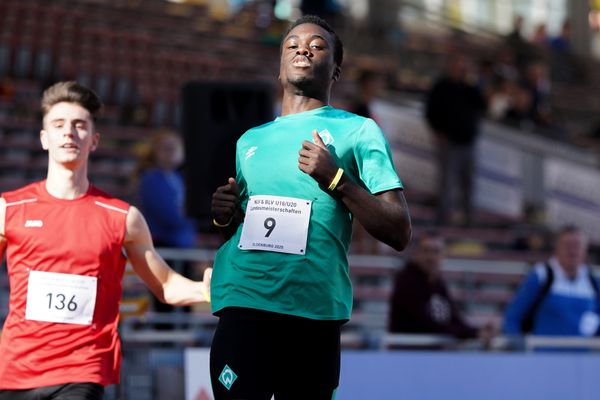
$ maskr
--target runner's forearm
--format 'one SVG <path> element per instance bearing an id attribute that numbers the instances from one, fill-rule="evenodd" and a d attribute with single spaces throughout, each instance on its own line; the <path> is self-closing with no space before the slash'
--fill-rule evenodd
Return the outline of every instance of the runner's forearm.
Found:
<path id="1" fill-rule="evenodd" d="M 391 190 L 378 195 L 372 195 L 349 179 L 343 179 L 335 190 L 341 195 L 341 199 L 348 208 L 369 233 L 377 239 L 399 251 L 403 250 L 409 242 L 411 235 L 411 223 L 406 202 L 401 190 Z"/>

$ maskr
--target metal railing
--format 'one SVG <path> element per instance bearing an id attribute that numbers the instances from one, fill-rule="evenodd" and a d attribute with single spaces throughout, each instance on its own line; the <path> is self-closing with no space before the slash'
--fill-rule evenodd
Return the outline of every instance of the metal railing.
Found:
<path id="1" fill-rule="evenodd" d="M 500 351 L 520 351 L 529 352 L 549 350 L 556 351 L 600 351 L 600 338 L 596 337 L 554 336 L 527 335 L 521 336 L 496 336 L 488 344 L 479 339 L 469 339 L 463 340 L 447 335 L 425 334 L 406 334 L 388 333 L 381 336 L 379 348 L 383 350 L 405 349 L 412 350 L 427 349 L 450 350 L 477 350 Z"/>

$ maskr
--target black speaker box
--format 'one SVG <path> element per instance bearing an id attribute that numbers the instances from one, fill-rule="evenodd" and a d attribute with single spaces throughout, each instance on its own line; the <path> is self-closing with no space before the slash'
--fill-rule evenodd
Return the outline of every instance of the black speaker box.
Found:
<path id="1" fill-rule="evenodd" d="M 237 139 L 248 129 L 270 121 L 274 119 L 273 95 L 274 91 L 273 86 L 267 83 L 205 82 L 189 82 L 182 87 L 182 129 L 184 136 L 186 152 L 184 171 L 186 186 L 186 200 L 187 214 L 198 221 L 199 230 L 205 232 L 211 229 L 211 215 L 210 211 L 212 195 L 218 186 L 226 185 L 228 177 L 235 177 L 235 148 Z"/>

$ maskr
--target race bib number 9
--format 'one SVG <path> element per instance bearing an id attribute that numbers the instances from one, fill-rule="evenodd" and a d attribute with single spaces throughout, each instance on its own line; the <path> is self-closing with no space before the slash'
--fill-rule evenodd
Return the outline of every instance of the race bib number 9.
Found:
<path id="1" fill-rule="evenodd" d="M 30 320 L 88 325 L 92 323 L 95 305 L 97 288 L 97 277 L 37 271 L 31 271 L 29 275 L 25 319 Z"/>
<path id="2" fill-rule="evenodd" d="M 248 203 L 240 240 L 238 247 L 243 250 L 259 250 L 295 254 L 305 254 L 312 202 L 308 200 L 286 197 L 261 195 L 250 197 Z"/>

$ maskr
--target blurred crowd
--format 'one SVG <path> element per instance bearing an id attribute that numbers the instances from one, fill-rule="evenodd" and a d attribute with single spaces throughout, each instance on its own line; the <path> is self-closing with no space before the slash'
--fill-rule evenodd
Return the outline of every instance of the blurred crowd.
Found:
<path id="1" fill-rule="evenodd" d="M 504 44 L 498 51 L 495 59 L 481 61 L 479 67 L 478 85 L 488 100 L 489 105 L 487 115 L 492 119 L 530 130 L 537 128 L 543 132 L 557 136 L 561 134 L 560 122 L 553 118 L 550 100 L 551 92 L 551 84 L 550 69 L 552 57 L 558 54 L 565 55 L 570 53 L 570 24 L 568 20 L 564 22 L 560 35 L 550 38 L 546 33 L 546 28 L 544 24 L 539 24 L 529 40 L 524 37 L 522 31 L 523 17 L 516 17 L 512 32 L 506 36 Z"/>

